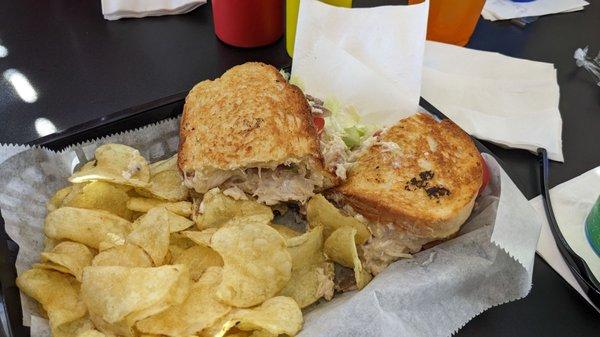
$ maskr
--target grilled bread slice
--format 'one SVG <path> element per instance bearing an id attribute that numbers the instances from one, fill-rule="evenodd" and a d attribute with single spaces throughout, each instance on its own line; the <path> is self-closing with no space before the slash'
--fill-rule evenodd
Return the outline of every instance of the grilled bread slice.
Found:
<path id="1" fill-rule="evenodd" d="M 348 179 L 334 190 L 341 203 L 349 205 L 356 211 L 371 221 L 381 224 L 392 224 L 395 229 L 402 232 L 404 237 L 413 238 L 421 244 L 438 239 L 446 238 L 457 232 L 460 227 L 470 215 L 479 189 L 482 184 L 482 164 L 480 154 L 470 137 L 450 120 L 438 121 L 425 114 L 417 114 L 401 121 L 383 133 L 371 150 L 360 156 L 350 171 Z"/>
<path id="2" fill-rule="evenodd" d="M 233 67 L 216 80 L 207 80 L 195 85 L 186 98 L 180 129 L 180 142 L 178 163 L 182 171 L 192 171 L 198 168 L 207 167 L 224 170 L 230 170 L 249 167 L 268 167 L 273 168 L 280 164 L 289 163 L 297 163 L 310 157 L 319 158 L 319 145 L 316 131 L 312 125 L 310 108 L 304 95 L 299 88 L 288 83 L 274 66 L 252 62 Z"/>
<path id="3" fill-rule="evenodd" d="M 300 172 L 306 172 L 311 182 L 303 180 L 301 185 L 293 185 L 304 194 L 312 192 L 312 181 L 318 189 L 334 185 L 335 176 L 324 169 L 317 132 L 314 126 L 310 107 L 305 96 L 299 88 L 288 83 L 278 70 L 271 66 L 262 63 L 250 62 L 231 68 L 218 79 L 204 81 L 196 85 L 187 96 L 181 121 L 178 165 L 184 176 L 184 183 L 198 192 L 203 193 L 228 181 L 248 181 L 246 170 L 253 169 L 253 186 L 246 185 L 246 192 L 251 194 L 257 189 L 261 189 L 264 199 L 270 202 L 294 200 L 294 193 L 299 201 L 305 198 L 294 191 L 284 191 L 291 199 L 274 192 L 271 184 L 261 184 L 266 175 L 282 180 L 281 167 L 300 168 Z M 261 169 L 271 170 L 273 174 L 260 175 Z M 288 171 L 284 177 L 292 176 Z"/>

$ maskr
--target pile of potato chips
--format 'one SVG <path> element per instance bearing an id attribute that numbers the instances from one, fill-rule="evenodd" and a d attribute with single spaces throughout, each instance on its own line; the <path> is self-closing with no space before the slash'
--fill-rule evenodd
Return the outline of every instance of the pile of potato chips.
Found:
<path id="1" fill-rule="evenodd" d="M 69 178 L 71 185 L 56 192 L 47 205 L 49 212 L 45 221 L 46 246 L 38 263 L 18 277 L 17 284 L 23 292 L 37 301 L 48 319 L 54 337 L 143 336 L 195 337 L 246 336 L 261 337 L 297 334 L 303 324 L 302 309 L 323 298 L 329 300 L 334 296 L 334 263 L 353 271 L 355 288 L 362 289 L 372 278 L 362 267 L 357 246 L 367 241 L 371 235 L 363 222 L 344 215 L 319 194 L 306 204 L 308 229 L 303 233 L 273 222 L 273 209 L 249 199 L 236 200 L 215 189 L 200 197 L 185 188 L 176 164 L 176 155 L 166 160 L 150 164 L 134 148 L 117 144 L 107 144 L 97 148 L 94 160 L 85 164 Z"/>

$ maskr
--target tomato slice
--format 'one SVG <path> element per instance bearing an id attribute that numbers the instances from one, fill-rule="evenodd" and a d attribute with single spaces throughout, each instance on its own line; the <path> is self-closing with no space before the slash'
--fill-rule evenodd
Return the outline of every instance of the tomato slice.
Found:
<path id="1" fill-rule="evenodd" d="M 484 189 L 486 188 L 489 183 L 490 179 L 490 174 L 489 169 L 484 159 L 483 160 L 483 156 L 480 155 L 480 157 L 482 165 L 482 184 L 479 190 L 479 194 L 481 194 Z"/>
<path id="2" fill-rule="evenodd" d="M 325 121 L 323 117 L 313 115 L 313 123 L 317 132 L 318 135 L 320 135 L 323 131 L 325 123 Z"/>

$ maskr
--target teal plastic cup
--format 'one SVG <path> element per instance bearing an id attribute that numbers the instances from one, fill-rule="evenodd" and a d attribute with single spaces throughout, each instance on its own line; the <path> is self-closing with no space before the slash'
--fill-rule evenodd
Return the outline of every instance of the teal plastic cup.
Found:
<path id="1" fill-rule="evenodd" d="M 600 197 L 599 197 L 592 208 L 586 219 L 585 227 L 586 235 L 588 241 L 596 254 L 600 257 Z"/>

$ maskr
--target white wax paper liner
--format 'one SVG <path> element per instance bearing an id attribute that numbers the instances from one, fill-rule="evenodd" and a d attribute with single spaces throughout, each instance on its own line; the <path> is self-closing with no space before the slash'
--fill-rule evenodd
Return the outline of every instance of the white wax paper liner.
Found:
<path id="1" fill-rule="evenodd" d="M 351 292 L 338 296 L 330 302 L 321 303 L 305 315 L 304 327 L 298 336 L 449 336 L 477 315 L 491 307 L 524 297 L 530 292 L 535 249 L 541 225 L 534 210 L 492 156 L 484 155 L 491 172 L 490 185 L 478 200 L 471 216 L 461 230 L 461 236 L 414 255 L 413 259 L 400 260 L 389 267 L 360 292 Z M 173 154 L 177 150 L 179 120 L 171 119 L 135 130 L 76 145 L 59 152 L 35 147 L 23 149 L 0 164 L 0 205 L 7 232 L 20 248 L 16 263 L 17 272 L 21 273 L 35 263 L 43 246 L 43 224 L 46 213 L 45 204 L 57 189 L 65 186 L 74 166 L 80 162 L 76 151 L 90 159 L 97 146 L 111 142 L 126 144 L 135 147 L 151 162 Z M 47 336 L 47 321 L 40 318 L 35 303 L 22 295 L 24 325 L 31 325 L 37 337 Z M 9 151 L 7 146 L 0 146 L 0 153 Z"/>

